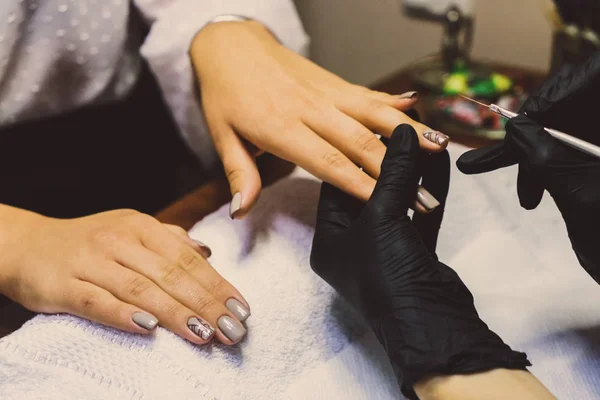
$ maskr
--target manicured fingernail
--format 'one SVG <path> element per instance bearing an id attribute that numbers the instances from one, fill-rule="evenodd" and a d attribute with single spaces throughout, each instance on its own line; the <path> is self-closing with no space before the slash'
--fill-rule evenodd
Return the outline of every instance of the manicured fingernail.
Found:
<path id="1" fill-rule="evenodd" d="M 232 198 L 230 205 L 230 216 L 233 220 L 235 218 L 235 214 L 240 210 L 241 206 L 241 200 L 242 200 L 240 192 L 236 192 Z"/>
<path id="2" fill-rule="evenodd" d="M 188 320 L 187 325 L 192 332 L 199 337 L 204 340 L 209 340 L 214 334 L 215 330 L 212 326 L 202 319 L 197 317 L 193 317 Z"/>
<path id="3" fill-rule="evenodd" d="M 418 98 L 419 95 L 417 91 L 412 91 L 397 95 L 397 98 L 402 99 L 414 99 Z"/>
<path id="4" fill-rule="evenodd" d="M 200 241 L 193 239 L 192 240 L 200 247 L 206 258 L 208 258 L 212 255 L 212 251 L 211 250 L 207 245 Z"/>
<path id="5" fill-rule="evenodd" d="M 236 343 L 242 339 L 246 333 L 246 330 L 240 322 L 228 316 L 222 316 L 218 321 L 218 325 L 223 334 L 233 342 Z"/>
<path id="6" fill-rule="evenodd" d="M 148 330 L 148 331 L 152 330 L 156 327 L 158 323 L 158 319 L 154 316 L 148 313 L 144 312 L 137 312 L 132 315 L 132 321 L 137 325 L 144 329 Z"/>
<path id="7" fill-rule="evenodd" d="M 240 302 L 233 298 L 231 298 L 226 301 L 225 305 L 234 315 L 238 320 L 242 322 L 246 320 L 250 315 L 250 311 Z"/>
<path id="8" fill-rule="evenodd" d="M 419 185 L 417 193 L 417 200 L 429 211 L 433 210 L 440 205 L 439 201 L 430 193 L 426 189 Z"/>
<path id="9" fill-rule="evenodd" d="M 445 145 L 448 141 L 450 137 L 438 131 L 427 131 L 423 133 L 424 137 L 431 142 L 441 146 Z"/>

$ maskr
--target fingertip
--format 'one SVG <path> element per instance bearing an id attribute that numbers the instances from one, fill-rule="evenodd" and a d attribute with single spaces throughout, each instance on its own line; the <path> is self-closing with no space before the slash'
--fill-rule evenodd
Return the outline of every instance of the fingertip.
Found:
<path id="1" fill-rule="evenodd" d="M 467 175 L 471 174 L 470 161 L 471 156 L 469 155 L 470 151 L 468 151 L 459 156 L 459 157 L 456 162 L 457 169 L 462 173 Z"/>
<path id="2" fill-rule="evenodd" d="M 517 179 L 517 193 L 521 207 L 527 210 L 533 210 L 540 204 L 545 190 L 538 179 L 522 167 L 520 167 Z"/>
<path id="3" fill-rule="evenodd" d="M 233 219 L 242 219 L 246 217 L 258 200 L 262 187 L 262 183 L 257 170 L 255 170 L 256 174 L 247 174 L 248 178 L 244 180 L 242 184 L 236 184 L 231 186 L 232 198 L 230 204 L 230 217 Z"/>
<path id="4" fill-rule="evenodd" d="M 412 209 L 417 213 L 421 214 L 426 215 L 432 212 L 434 210 L 427 209 L 417 198 L 414 203 Z"/>

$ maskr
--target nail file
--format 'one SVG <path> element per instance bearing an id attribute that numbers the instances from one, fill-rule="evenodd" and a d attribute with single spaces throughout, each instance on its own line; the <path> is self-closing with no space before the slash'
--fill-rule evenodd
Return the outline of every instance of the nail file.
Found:
<path id="1" fill-rule="evenodd" d="M 543 129 L 556 139 L 572 147 L 590 155 L 600 158 L 600 147 L 588 142 L 565 133 L 557 130 L 543 127 L 545 128 Z M 519 115 L 519 114 L 505 109 L 495 104 L 488 105 L 462 95 L 459 95 L 463 98 L 487 108 L 491 111 L 507 119 L 511 119 Z"/>

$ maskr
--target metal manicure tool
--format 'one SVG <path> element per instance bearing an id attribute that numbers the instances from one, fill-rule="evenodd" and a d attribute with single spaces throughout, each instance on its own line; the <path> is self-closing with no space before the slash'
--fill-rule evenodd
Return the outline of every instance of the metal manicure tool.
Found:
<path id="1" fill-rule="evenodd" d="M 556 139 L 570 146 L 593 156 L 600 158 L 600 147 L 588 142 L 557 130 L 548 128 L 543 129 Z M 461 95 L 459 96 L 487 108 L 493 112 L 498 114 L 503 117 L 509 119 L 513 118 L 519 115 L 519 114 L 505 109 L 495 104 L 487 105 L 465 96 Z"/>

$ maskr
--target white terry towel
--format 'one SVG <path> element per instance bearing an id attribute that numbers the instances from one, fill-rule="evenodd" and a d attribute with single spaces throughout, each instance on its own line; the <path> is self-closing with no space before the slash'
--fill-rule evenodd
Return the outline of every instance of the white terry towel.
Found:
<path id="1" fill-rule="evenodd" d="M 328 399 L 394 399 L 401 398 L 389 363 L 374 336 L 338 296 L 311 271 L 308 262 L 320 183 L 300 169 L 264 192 L 256 208 L 245 221 L 230 221 L 226 206 L 194 227 L 190 235 L 207 243 L 213 250 L 212 264 L 241 291 L 252 306 L 252 315 L 247 322 L 249 335 L 241 344 L 230 348 L 216 344 L 201 347 L 193 345 L 160 328 L 150 337 L 127 334 L 69 316 L 38 316 L 14 334 L 0 340 L 0 399 Z M 468 178 L 454 170 L 449 202 L 439 247 L 440 258 L 456 269 L 472 291 L 482 318 L 513 348 L 527 352 L 534 365 L 532 370 L 560 399 L 600 399 L 600 327 L 600 288 L 583 272 L 571 252 L 563 223 L 549 198 L 534 213 L 520 210 L 515 192 L 515 168 Z M 454 159 L 465 149 L 459 146 L 450 147 Z"/>

